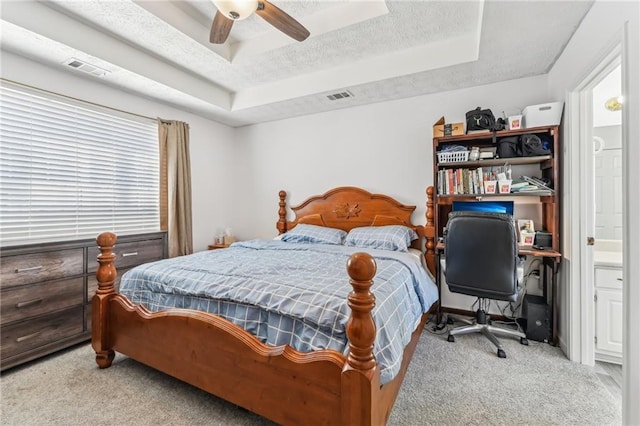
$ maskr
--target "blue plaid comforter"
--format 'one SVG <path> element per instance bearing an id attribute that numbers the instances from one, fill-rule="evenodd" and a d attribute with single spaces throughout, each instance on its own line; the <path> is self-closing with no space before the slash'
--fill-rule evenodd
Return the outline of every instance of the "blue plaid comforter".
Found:
<path id="1" fill-rule="evenodd" d="M 377 270 L 372 289 L 377 301 L 373 313 L 377 328 L 377 334 L 374 348 L 376 359 L 380 367 L 382 384 L 396 376 L 402 361 L 402 353 L 421 317 L 437 299 L 437 289 L 418 259 L 411 254 L 381 250 L 321 244 L 293 243 L 274 240 L 254 240 L 234 244 L 229 249 L 206 251 L 138 266 L 123 275 L 119 292 L 136 304 L 141 304 L 153 312 L 173 307 L 205 311 L 225 318 L 255 335 L 264 343 L 275 346 L 286 344 L 302 352 L 324 349 L 332 349 L 346 354 L 348 347 L 345 328 L 350 314 L 346 296 L 352 289 L 346 269 L 346 263 L 351 253 L 366 251 L 375 257 Z"/>

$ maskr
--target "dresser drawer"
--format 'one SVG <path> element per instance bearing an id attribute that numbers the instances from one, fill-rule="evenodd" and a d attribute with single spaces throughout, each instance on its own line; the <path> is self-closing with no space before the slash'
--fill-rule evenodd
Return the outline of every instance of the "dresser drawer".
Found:
<path id="1" fill-rule="evenodd" d="M 163 239 L 149 239 L 145 240 L 132 242 L 117 243 L 114 249 L 116 256 L 115 265 L 118 270 L 131 267 L 145 263 L 162 259 L 164 250 Z M 95 273 L 98 266 L 97 257 L 99 253 L 97 246 L 88 248 L 88 260 L 87 269 L 89 273 Z"/>
<path id="2" fill-rule="evenodd" d="M 83 258 L 84 250 L 81 248 L 55 251 L 49 251 L 31 254 L 10 256 L 1 257 L 1 265 L 0 284 L 1 288 L 6 288 L 18 285 L 36 283 L 47 280 L 53 280 L 83 274 Z"/>
<path id="3" fill-rule="evenodd" d="M 0 357 L 3 359 L 67 338 L 83 333 L 83 307 L 79 306 L 35 319 L 2 327 L 1 330 L 1 337 L 2 345 L 0 351 Z"/>
<path id="4" fill-rule="evenodd" d="M 12 322 L 78 305 L 82 305 L 83 301 L 84 281 L 83 277 L 71 279 L 41 283 L 34 285 L 24 286 L 3 291 L 0 295 L 1 297 L 0 303 L 1 307 L 0 323 L 5 324 Z"/>

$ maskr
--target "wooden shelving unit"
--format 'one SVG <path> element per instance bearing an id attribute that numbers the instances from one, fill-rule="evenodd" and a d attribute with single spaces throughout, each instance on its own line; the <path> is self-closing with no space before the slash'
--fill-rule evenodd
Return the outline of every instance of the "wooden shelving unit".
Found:
<path id="1" fill-rule="evenodd" d="M 541 206 L 543 230 L 552 233 L 552 249 L 560 252 L 559 225 L 559 155 L 561 150 L 558 126 L 546 126 L 535 128 L 496 132 L 495 136 L 491 133 L 481 133 L 449 137 L 433 137 L 434 185 L 436 189 L 435 201 L 435 220 L 437 236 L 441 238 L 454 200 L 483 200 L 513 198 L 517 208 L 518 203 L 525 200 L 530 204 L 532 196 Z M 471 169 L 500 166 L 506 164 L 512 167 L 514 177 L 519 176 L 518 169 L 524 167 L 538 166 L 539 175 L 535 177 L 548 179 L 551 183 L 552 191 L 544 190 L 505 194 L 437 194 L 439 171 L 446 169 Z M 470 148 L 475 146 L 481 148 L 495 147 L 494 142 L 506 137 L 518 136 L 525 134 L 534 134 L 547 143 L 552 150 L 552 155 L 528 157 L 500 158 L 459 162 L 445 162 L 439 163 L 437 154 L 443 147 L 451 145 L 461 145 Z"/>

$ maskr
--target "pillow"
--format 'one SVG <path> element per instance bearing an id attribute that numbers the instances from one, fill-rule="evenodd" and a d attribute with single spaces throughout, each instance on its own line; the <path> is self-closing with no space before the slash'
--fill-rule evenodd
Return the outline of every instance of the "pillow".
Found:
<path id="1" fill-rule="evenodd" d="M 302 217 L 297 220 L 298 224 L 305 224 L 321 226 L 327 227 L 323 219 L 321 214 L 314 214 L 310 215 L 307 215 Z"/>
<path id="2" fill-rule="evenodd" d="M 332 244 L 337 245 L 342 245 L 345 237 L 348 234 L 343 230 L 315 225 L 299 224 L 284 234 L 281 240 L 287 242 L 310 243 Z"/>
<path id="3" fill-rule="evenodd" d="M 348 234 L 345 241 L 345 245 L 355 247 L 383 249 L 404 252 L 406 252 L 412 241 L 419 237 L 414 230 L 408 227 L 401 225 L 389 225 L 387 226 L 378 226 L 360 227 L 352 229 Z"/>

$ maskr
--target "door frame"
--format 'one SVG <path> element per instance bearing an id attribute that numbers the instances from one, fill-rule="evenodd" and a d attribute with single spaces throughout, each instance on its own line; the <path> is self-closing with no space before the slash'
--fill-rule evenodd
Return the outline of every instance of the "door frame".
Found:
<path id="1" fill-rule="evenodd" d="M 571 339 L 567 348 L 569 358 L 588 365 L 595 365 L 595 342 L 594 269 L 593 246 L 587 245 L 587 237 L 595 237 L 595 216 L 593 140 L 593 111 L 592 90 L 613 70 L 621 63 L 621 44 L 618 38 L 607 50 L 608 52 L 568 97 L 568 110 L 571 115 L 570 140 L 571 145 L 570 149 L 571 163 L 577 166 L 571 168 L 570 176 L 571 188 L 577 189 L 578 197 L 571 197 L 572 211 L 580 212 L 577 218 L 570 223 L 572 237 L 569 242 L 573 259 L 570 269 L 570 311 Z M 572 350 L 579 348 L 579 352 Z"/>

